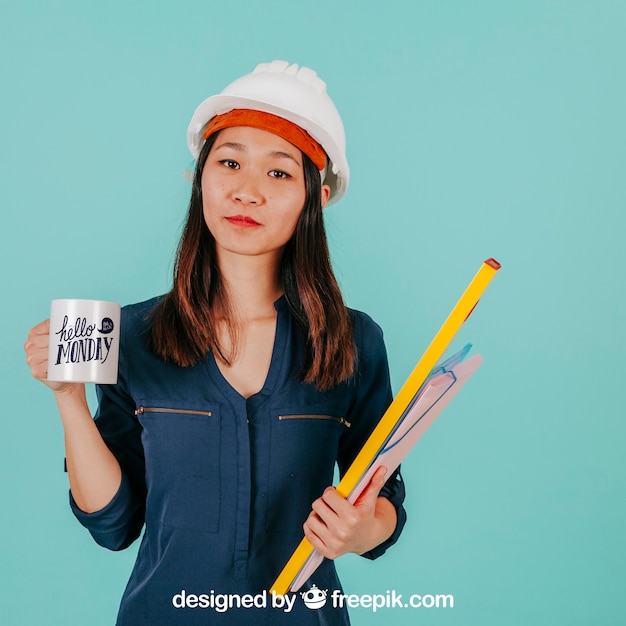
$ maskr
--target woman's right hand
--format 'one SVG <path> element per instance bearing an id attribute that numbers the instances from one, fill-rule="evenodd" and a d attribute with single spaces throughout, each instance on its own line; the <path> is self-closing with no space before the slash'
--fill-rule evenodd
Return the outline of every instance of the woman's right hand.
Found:
<path id="1" fill-rule="evenodd" d="M 104 441 L 91 415 L 85 393 L 85 383 L 56 382 L 47 380 L 49 336 L 50 320 L 45 320 L 30 330 L 24 346 L 26 361 L 30 368 L 32 376 L 53 390 L 63 426 L 66 454 L 66 464 L 72 495 L 78 507 L 85 512 L 90 513 L 100 510 L 110 502 L 119 489 L 122 477 L 121 469 L 117 460 Z"/>
<path id="2" fill-rule="evenodd" d="M 48 371 L 49 327 L 50 323 L 49 318 L 34 327 L 29 332 L 24 347 L 26 355 L 26 361 L 31 371 L 32 376 L 43 383 L 55 392 L 64 392 L 69 390 L 75 383 L 47 381 Z"/>

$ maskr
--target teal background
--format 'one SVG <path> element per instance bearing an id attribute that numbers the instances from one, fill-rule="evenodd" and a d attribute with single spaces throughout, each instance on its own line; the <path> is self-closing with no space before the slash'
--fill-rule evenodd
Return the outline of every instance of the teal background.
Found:
<path id="1" fill-rule="evenodd" d="M 338 564 L 349 593 L 455 594 L 454 609 L 352 610 L 353 624 L 494 625 L 625 624 L 626 484 L 622 351 L 626 348 L 624 278 L 626 4 L 620 1 L 452 1 L 423 0 L 212 3 L 34 1 L 0 1 L 0 192 L 3 292 L 0 375 L 3 403 L 0 452 L 3 498 L 0 520 L 0 623 L 13 625 L 111 625 L 136 552 L 112 553 L 98 547 L 74 520 L 68 506 L 61 426 L 49 391 L 31 379 L 21 351 L 28 328 L 46 317 L 51 298 L 77 297 L 136 302 L 166 290 L 189 189 L 181 174 L 191 163 L 184 134 L 195 105 L 262 61 L 283 58 L 313 67 L 324 79 L 346 123 L 352 178 L 348 195 L 326 215 L 334 262 L 349 304 L 370 313 L 384 328 L 396 391 L 483 260 L 493 255 L 504 266 L 454 345 L 472 341 L 485 360 L 484 366 L 425 436 L 404 464 L 409 522 L 398 545 L 376 563 L 347 555 Z"/>

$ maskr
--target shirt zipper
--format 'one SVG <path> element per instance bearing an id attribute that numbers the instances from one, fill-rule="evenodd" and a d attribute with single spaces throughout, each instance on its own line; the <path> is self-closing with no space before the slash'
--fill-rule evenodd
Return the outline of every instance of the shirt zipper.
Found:
<path id="1" fill-rule="evenodd" d="M 186 409 L 163 408 L 153 407 L 147 407 L 139 406 L 135 411 L 135 415 L 140 415 L 146 413 L 173 413 L 180 414 L 197 415 L 201 415 L 207 417 L 211 417 L 212 415 L 211 411 L 206 411 Z"/>
<path id="2" fill-rule="evenodd" d="M 351 428 L 351 423 L 344 419 L 346 418 L 327 415 L 309 414 L 300 414 L 298 415 L 279 415 L 278 418 L 281 421 L 285 420 L 298 419 L 309 419 L 328 420 L 337 422 L 343 425 L 347 428 Z"/>

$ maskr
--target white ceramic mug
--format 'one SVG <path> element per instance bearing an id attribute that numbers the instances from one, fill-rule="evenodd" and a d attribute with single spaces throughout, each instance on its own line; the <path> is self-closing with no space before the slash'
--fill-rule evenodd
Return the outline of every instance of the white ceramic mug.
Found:
<path id="1" fill-rule="evenodd" d="M 60 299 L 51 301 L 48 370 L 48 381 L 89 382 L 101 384 L 113 384 L 117 383 L 120 333 L 120 305 L 113 302 L 94 300 L 72 299 Z"/>

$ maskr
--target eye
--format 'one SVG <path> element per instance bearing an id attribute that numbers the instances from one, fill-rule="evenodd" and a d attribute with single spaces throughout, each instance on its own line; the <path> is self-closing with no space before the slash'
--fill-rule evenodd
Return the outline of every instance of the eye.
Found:
<path id="1" fill-rule="evenodd" d="M 291 178 L 291 175 L 281 170 L 275 170 L 277 169 L 269 171 L 269 176 L 274 178 L 281 179 Z"/>
<path id="2" fill-rule="evenodd" d="M 239 169 L 239 164 L 237 161 L 230 159 L 223 159 L 218 162 L 230 169 Z"/>

